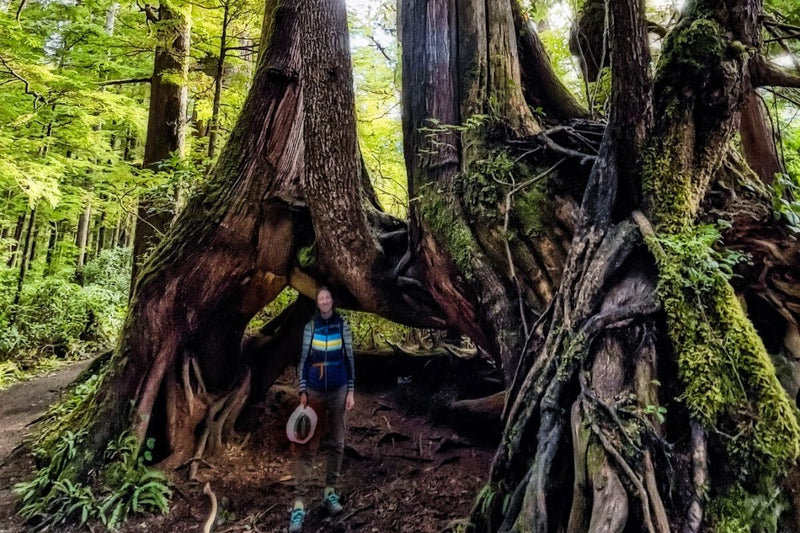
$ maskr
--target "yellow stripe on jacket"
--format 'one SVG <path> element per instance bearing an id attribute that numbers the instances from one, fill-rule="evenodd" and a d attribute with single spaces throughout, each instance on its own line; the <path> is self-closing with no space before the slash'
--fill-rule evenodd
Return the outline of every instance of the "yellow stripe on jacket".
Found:
<path id="1" fill-rule="evenodd" d="M 314 338 L 312 342 L 312 348 L 317 351 L 329 351 L 338 350 L 342 348 L 342 338 L 330 338 L 326 341 L 323 337 L 323 339 Z"/>

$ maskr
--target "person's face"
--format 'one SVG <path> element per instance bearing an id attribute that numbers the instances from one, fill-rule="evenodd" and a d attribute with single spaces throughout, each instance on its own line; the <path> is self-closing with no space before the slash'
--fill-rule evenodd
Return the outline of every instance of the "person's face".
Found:
<path id="1" fill-rule="evenodd" d="M 331 313 L 333 306 L 334 301 L 330 292 L 323 290 L 317 296 L 316 300 L 317 306 L 320 312 L 324 315 Z"/>

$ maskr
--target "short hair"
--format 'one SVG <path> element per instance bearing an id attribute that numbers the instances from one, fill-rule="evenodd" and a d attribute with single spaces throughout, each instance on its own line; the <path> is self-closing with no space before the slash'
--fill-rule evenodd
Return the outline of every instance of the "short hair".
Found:
<path id="1" fill-rule="evenodd" d="M 315 299 L 318 297 L 321 292 L 326 291 L 333 297 L 332 291 L 326 286 L 324 285 L 320 285 L 316 290 L 315 295 Z"/>

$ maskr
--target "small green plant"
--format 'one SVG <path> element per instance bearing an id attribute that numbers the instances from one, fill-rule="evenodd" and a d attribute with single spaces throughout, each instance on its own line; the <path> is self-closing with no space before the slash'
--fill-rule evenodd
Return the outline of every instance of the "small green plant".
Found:
<path id="1" fill-rule="evenodd" d="M 92 494 L 91 489 L 68 479 L 60 479 L 58 475 L 75 456 L 77 452 L 77 443 L 83 434 L 65 431 L 53 446 L 48 464 L 39 470 L 31 481 L 20 483 L 13 488 L 14 492 L 20 499 L 21 507 L 19 513 L 22 517 L 37 524 L 41 528 L 65 523 L 71 520 L 82 524 L 95 516 L 94 507 L 95 498 Z"/>
<path id="2" fill-rule="evenodd" d="M 772 204 L 773 214 L 776 220 L 783 220 L 789 229 L 794 233 L 800 233 L 800 186 L 790 175 L 780 173 L 776 175 L 772 185 Z"/>
<path id="3" fill-rule="evenodd" d="M 69 462 L 75 458 L 85 433 L 65 431 L 52 449 L 47 465 L 38 471 L 33 479 L 15 486 L 14 491 L 21 501 L 20 515 L 41 527 L 45 527 L 74 522 L 82 525 L 91 520 L 100 520 L 109 530 L 114 530 L 133 513 L 156 512 L 166 513 L 169 508 L 170 491 L 165 475 L 161 472 L 148 467 L 145 463 L 152 460 L 152 452 L 155 442 L 152 438 L 147 440 L 144 451 L 140 453 L 137 439 L 130 433 L 125 433 L 107 446 L 103 457 L 107 462 L 98 479 L 96 491 L 86 484 L 70 479 L 66 472 Z"/>
<path id="4" fill-rule="evenodd" d="M 109 462 L 104 474 L 106 485 L 110 490 L 98 507 L 98 515 L 103 524 L 113 530 L 126 520 L 131 513 L 157 511 L 164 514 L 168 511 L 171 491 L 168 487 L 165 475 L 160 471 L 147 467 L 145 463 L 151 461 L 155 439 L 149 438 L 145 443 L 144 450 L 140 453 L 137 439 L 131 433 L 125 433 L 108 445 L 104 456 Z"/>
<path id="5" fill-rule="evenodd" d="M 787 506 L 786 498 L 777 486 L 771 483 L 766 486 L 759 487 L 757 493 L 750 493 L 737 484 L 723 494 L 712 500 L 709 510 L 710 520 L 714 527 L 714 531 L 722 533 L 775 533 L 779 531 L 778 524 L 778 519 Z"/>
<path id="6" fill-rule="evenodd" d="M 15 361 L 4 361 L 0 363 L 0 390 L 20 380 L 24 377 L 24 374 Z"/>
<path id="7" fill-rule="evenodd" d="M 645 415 L 652 415 L 656 417 L 662 425 L 666 420 L 666 416 L 667 410 L 665 407 L 651 404 L 647 404 L 642 411 Z"/>

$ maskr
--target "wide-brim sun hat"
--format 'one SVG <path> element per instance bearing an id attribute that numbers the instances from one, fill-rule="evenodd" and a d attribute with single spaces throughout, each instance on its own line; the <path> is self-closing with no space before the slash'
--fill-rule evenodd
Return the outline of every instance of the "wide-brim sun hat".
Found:
<path id="1" fill-rule="evenodd" d="M 301 404 L 293 411 L 288 420 L 286 426 L 286 434 L 290 441 L 299 444 L 303 444 L 309 441 L 313 437 L 317 423 L 317 413 L 309 406 L 304 406 Z"/>

